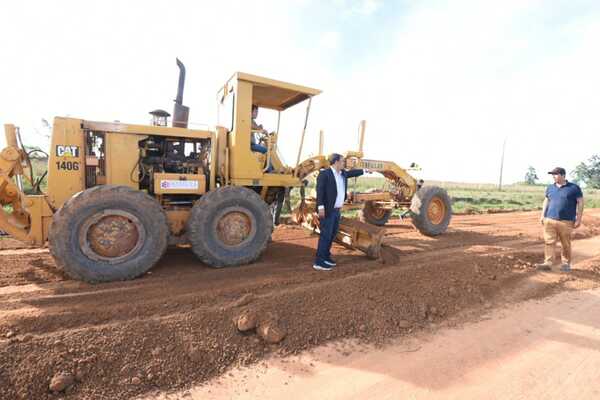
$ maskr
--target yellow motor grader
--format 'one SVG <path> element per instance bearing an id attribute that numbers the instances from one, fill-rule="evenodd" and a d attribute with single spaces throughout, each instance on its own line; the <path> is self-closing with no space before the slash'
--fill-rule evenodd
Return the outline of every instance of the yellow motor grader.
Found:
<path id="1" fill-rule="evenodd" d="M 255 261 L 267 247 L 274 225 L 274 208 L 280 211 L 286 192 L 294 188 L 303 188 L 309 175 L 328 165 L 323 154 L 300 162 L 312 96 L 320 94 L 319 90 L 243 73 L 235 73 L 218 91 L 220 126 L 207 130 L 188 129 L 189 108 L 182 104 L 186 67 L 177 59 L 180 73 L 171 126 L 167 126 L 170 113 L 160 110 L 152 111 L 152 125 L 139 125 L 58 117 L 54 119 L 48 160 L 47 187 L 43 193 L 39 179 L 34 181 L 29 155 L 21 139 L 18 126 L 5 124 L 7 146 L 0 154 L 0 230 L 29 245 L 48 246 L 58 266 L 73 278 L 89 282 L 101 282 L 131 279 L 142 275 L 158 262 L 170 245 L 188 246 L 204 264 L 214 267 L 241 265 Z M 415 225 L 425 234 L 436 235 L 445 231 L 451 216 L 450 202 L 443 189 L 421 186 L 407 172 L 393 163 L 363 159 L 362 151 L 345 153 L 348 167 L 360 167 L 380 172 L 394 184 L 395 191 L 376 193 L 354 193 L 349 200 L 349 207 L 363 207 L 363 219 L 376 225 L 384 225 L 394 207 L 410 208 Z M 301 103 L 307 104 L 297 164 L 289 167 L 282 162 L 277 146 L 281 116 L 290 108 Z M 382 235 L 376 226 L 356 221 L 347 221 L 340 226 L 346 242 L 376 257 Z M 270 132 L 253 129 L 251 110 L 253 105 L 277 111 L 277 130 Z M 303 199 L 297 219 L 306 222 L 310 219 L 311 199 Z M 251 149 L 251 135 L 258 135 L 266 151 L 257 153 Z M 29 180 L 33 189 L 25 194 L 24 181 Z"/>

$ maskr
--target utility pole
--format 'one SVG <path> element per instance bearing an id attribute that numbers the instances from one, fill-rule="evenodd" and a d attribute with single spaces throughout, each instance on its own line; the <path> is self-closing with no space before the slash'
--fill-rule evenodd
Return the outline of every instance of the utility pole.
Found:
<path id="1" fill-rule="evenodd" d="M 319 146 L 318 155 L 323 155 L 324 143 L 324 132 L 325 131 L 321 130 L 319 132 Z"/>
<path id="2" fill-rule="evenodd" d="M 500 192 L 502 189 L 503 169 L 505 154 L 505 150 L 507 138 L 505 136 L 504 142 L 503 140 L 502 152 L 500 168 L 499 184 L 498 189 Z"/>

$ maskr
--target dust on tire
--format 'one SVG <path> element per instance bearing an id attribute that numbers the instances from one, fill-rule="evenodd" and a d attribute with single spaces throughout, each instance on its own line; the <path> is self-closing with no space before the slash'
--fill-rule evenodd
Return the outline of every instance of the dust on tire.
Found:
<path id="1" fill-rule="evenodd" d="M 50 227 L 49 238 L 49 248 L 57 264 L 72 278 L 92 283 L 132 279 L 143 274 L 155 265 L 167 249 L 169 230 L 166 216 L 160 204 L 147 194 L 124 186 L 104 185 L 91 188 L 79 193 L 68 200 L 54 216 Z M 81 229 L 96 215 L 102 214 L 104 210 L 119 210 L 135 219 L 143 232 L 143 238 L 132 251 L 112 263 L 108 257 L 95 259 L 81 247 Z"/>
<path id="2" fill-rule="evenodd" d="M 273 221 L 267 205 L 257 193 L 250 189 L 243 187 L 226 186 L 212 191 L 206 194 L 194 205 L 187 223 L 187 230 L 193 251 L 201 261 L 213 267 L 233 266 L 251 263 L 257 259 L 266 248 L 273 229 Z M 237 241 L 230 243 L 223 239 L 217 231 L 217 225 L 220 219 L 227 217 L 227 212 L 236 213 L 249 224 L 249 230 Z"/>
<path id="3" fill-rule="evenodd" d="M 359 216 L 361 221 L 369 223 L 373 225 L 380 226 L 386 225 L 390 218 L 392 214 L 392 209 L 388 210 L 380 209 L 371 201 L 367 201 L 364 205 L 362 210 L 359 211 Z"/>
<path id="4" fill-rule="evenodd" d="M 451 201 L 445 189 L 435 186 L 427 186 L 419 189 L 413 198 L 411 203 L 412 221 L 416 228 L 423 234 L 427 236 L 437 236 L 443 234 L 447 229 L 452 216 L 452 212 Z M 444 206 L 443 215 L 437 223 L 432 222 L 428 214 L 431 205 L 434 201 Z"/>

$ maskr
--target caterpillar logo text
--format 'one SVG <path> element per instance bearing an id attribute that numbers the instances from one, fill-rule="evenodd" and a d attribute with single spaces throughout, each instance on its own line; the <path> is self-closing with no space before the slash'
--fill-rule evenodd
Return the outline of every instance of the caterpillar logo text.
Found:
<path id="1" fill-rule="evenodd" d="M 56 153 L 57 157 L 63 157 L 78 158 L 79 156 L 79 147 L 77 146 L 71 146 L 57 145 L 56 148 Z"/>

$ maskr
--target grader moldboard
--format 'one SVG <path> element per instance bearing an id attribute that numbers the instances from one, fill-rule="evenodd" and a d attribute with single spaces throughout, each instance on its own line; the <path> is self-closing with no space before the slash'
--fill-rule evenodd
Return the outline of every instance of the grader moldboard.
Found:
<path id="1" fill-rule="evenodd" d="M 319 90 L 243 73 L 236 73 L 218 90 L 219 117 L 226 121 L 212 130 L 188 129 L 189 108 L 182 104 L 186 69 L 178 59 L 179 82 L 171 126 L 167 126 L 168 113 L 159 109 L 150 113 L 155 117 L 151 126 L 56 117 L 53 124 L 45 194 L 40 189 L 40 179 L 34 180 L 30 159 L 16 126 L 5 125 L 7 146 L 0 155 L 0 230 L 27 244 L 41 246 L 47 243 L 57 265 L 73 278 L 89 282 L 102 282 L 131 279 L 142 275 L 157 263 L 170 245 L 189 246 L 202 262 L 215 268 L 254 262 L 265 249 L 287 193 L 293 188 L 300 188 L 302 193 L 309 175 L 329 165 L 322 154 L 304 161 L 300 160 L 312 97 L 319 94 Z M 384 225 L 394 208 L 410 209 L 415 226 L 426 235 L 436 235 L 445 231 L 451 216 L 450 202 L 442 188 L 422 187 L 404 170 L 391 162 L 366 160 L 360 151 L 345 153 L 347 167 L 362 167 L 381 173 L 393 183 L 394 190 L 374 193 L 352 193 L 347 207 L 361 207 L 364 222 L 345 219 L 341 225 L 340 242 L 364 251 L 371 257 L 377 257 L 383 233 L 376 225 Z M 297 163 L 294 167 L 284 165 L 278 151 L 279 121 L 283 111 L 306 101 L 306 112 Z M 278 112 L 277 129 L 269 133 L 252 130 L 251 110 L 252 104 Z M 315 200 L 303 198 L 296 212 L 296 220 L 314 227 L 318 225 L 313 215 Z M 265 154 L 251 151 L 251 135 L 257 135 L 267 150 Z M 33 188 L 27 195 L 24 191 L 23 179 L 29 180 Z"/>

